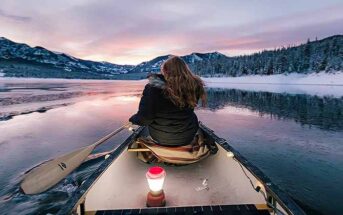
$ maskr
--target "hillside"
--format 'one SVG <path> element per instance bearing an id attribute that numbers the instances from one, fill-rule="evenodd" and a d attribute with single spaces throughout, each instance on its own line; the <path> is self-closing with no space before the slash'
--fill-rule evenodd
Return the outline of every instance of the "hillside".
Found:
<path id="1" fill-rule="evenodd" d="M 330 72 L 343 70 L 343 35 L 337 35 L 331 37 L 306 43 L 298 46 L 278 48 L 274 50 L 264 51 L 250 55 L 234 57 L 230 57 L 226 59 L 221 59 L 217 61 L 200 61 L 190 66 L 196 73 L 203 76 L 234 76 L 232 77 L 248 75 L 267 75 L 289 73 L 307 73 L 323 71 Z"/>

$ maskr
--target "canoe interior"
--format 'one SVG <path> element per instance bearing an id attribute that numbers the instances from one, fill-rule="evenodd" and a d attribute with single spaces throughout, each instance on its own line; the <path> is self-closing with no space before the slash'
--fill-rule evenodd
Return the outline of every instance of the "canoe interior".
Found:
<path id="1" fill-rule="evenodd" d="M 272 214 L 271 209 L 267 205 L 266 200 L 261 192 L 257 192 L 254 188 L 258 183 L 261 186 L 264 193 L 269 193 L 257 178 L 240 162 L 235 158 L 228 156 L 228 147 L 220 142 L 216 135 L 213 140 L 217 145 L 219 150 L 216 154 L 209 157 L 196 163 L 184 166 L 176 166 L 160 165 L 165 169 L 167 174 L 164 185 L 164 190 L 166 197 L 166 207 L 163 209 L 180 208 L 188 209 L 198 207 L 198 209 L 209 208 L 233 206 L 237 208 L 242 207 L 248 208 L 252 205 L 255 208 L 264 208 L 258 211 L 266 213 Z M 76 193 L 66 205 L 67 211 L 71 208 L 84 211 L 88 214 L 101 214 L 106 211 L 114 214 L 123 213 L 124 209 L 132 211 L 137 211 L 146 210 L 146 196 L 149 190 L 145 175 L 149 167 L 154 166 L 142 162 L 136 158 L 136 152 L 129 152 L 125 149 L 139 136 L 141 129 L 133 135 L 121 145 L 122 149 L 112 154 L 99 168 L 77 191 Z M 290 213 L 286 210 L 276 203 L 276 208 L 285 214 L 303 214 L 300 209 L 300 213 Z M 203 187 L 202 182 L 207 179 L 209 189 L 200 189 Z M 202 126 L 204 133 L 208 136 L 210 131 L 206 127 Z M 59 213 L 64 215 L 66 210 Z M 244 213 L 235 213 L 236 214 L 246 214 Z"/>
<path id="2" fill-rule="evenodd" d="M 218 153 L 204 160 L 194 164 L 179 167 L 162 165 L 167 174 L 164 185 L 164 190 L 167 202 L 167 206 L 185 206 L 208 205 L 235 204 L 261 204 L 265 203 L 263 196 L 252 188 L 249 180 L 244 174 L 239 164 L 231 158 L 226 156 L 226 151 L 219 146 Z M 128 208 L 143 208 L 146 204 L 146 196 L 149 190 L 145 175 L 148 169 L 151 165 L 146 164 L 137 159 L 135 152 L 128 152 L 124 151 L 117 159 L 98 180 L 89 191 L 87 195 L 85 205 L 87 211 L 106 210 Z M 209 189 L 199 190 L 204 179 L 208 179 L 208 185 Z M 246 169 L 246 173 L 253 179 L 253 183 L 258 182 Z"/>
<path id="3" fill-rule="evenodd" d="M 180 207 L 210 205 L 220 205 L 265 204 L 265 200 L 261 193 L 256 192 L 252 186 L 249 177 L 254 185 L 259 181 L 238 162 L 232 158 L 227 156 L 227 152 L 218 144 L 219 149 L 217 153 L 197 163 L 184 166 L 177 166 L 160 165 L 166 170 L 167 174 L 164 185 L 164 190 L 166 197 L 167 207 Z M 144 163 L 136 158 L 136 153 L 132 152 L 124 151 L 107 169 L 90 189 L 85 199 L 85 211 L 92 211 L 122 209 L 138 209 L 146 207 L 146 196 L 149 190 L 145 175 L 148 169 L 151 165 Z M 208 185 L 208 189 L 202 189 L 202 183 L 207 178 Z"/>

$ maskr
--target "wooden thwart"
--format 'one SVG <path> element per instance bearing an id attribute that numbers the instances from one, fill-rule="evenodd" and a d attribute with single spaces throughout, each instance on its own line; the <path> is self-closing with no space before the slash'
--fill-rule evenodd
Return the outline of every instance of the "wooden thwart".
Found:
<path id="1" fill-rule="evenodd" d="M 131 152 L 150 152 L 150 149 L 146 148 L 128 148 L 128 150 L 126 151 Z"/>
<path id="2" fill-rule="evenodd" d="M 267 211 L 271 212 L 274 210 L 266 204 L 255 204 L 255 206 L 257 209 L 258 210 L 269 210 Z"/>

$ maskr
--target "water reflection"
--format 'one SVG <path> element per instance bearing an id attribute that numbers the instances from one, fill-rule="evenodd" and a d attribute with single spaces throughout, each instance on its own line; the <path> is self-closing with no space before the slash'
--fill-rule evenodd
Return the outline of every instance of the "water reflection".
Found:
<path id="1" fill-rule="evenodd" d="M 228 89 L 208 89 L 209 108 L 197 111 L 198 118 L 215 131 L 217 135 L 224 138 L 251 162 L 258 167 L 276 184 L 290 194 L 292 198 L 300 201 L 308 214 L 340 214 L 343 209 L 341 198 L 343 191 L 343 145 L 342 118 L 342 101 L 330 98 L 320 98 L 312 96 L 251 92 Z M 314 107 L 320 104 L 322 108 L 311 108 L 312 102 Z M 327 119 L 318 119 L 314 117 L 322 117 Z"/>
<path id="2" fill-rule="evenodd" d="M 131 92 L 117 93 L 122 89 L 118 89 L 111 95 L 104 94 L 86 97 L 83 100 L 71 105 L 52 109 L 44 113 L 34 113 L 17 116 L 10 120 L 0 122 L 0 152 L 2 152 L 0 160 L 0 165 L 1 169 L 0 174 L 0 209 L 3 213 L 24 214 L 37 214 L 38 211 L 42 214 L 52 213 L 53 214 L 61 207 L 80 183 L 91 174 L 104 159 L 87 162 L 55 187 L 47 192 L 37 195 L 31 196 L 23 195 L 19 190 L 19 184 L 24 172 L 40 163 L 84 146 L 90 145 L 105 135 L 124 124 L 127 120 L 137 109 L 138 103 L 140 98 L 136 88 Z M 98 147 L 94 150 L 93 154 L 111 150 L 124 141 L 130 133 L 127 131 L 123 131 L 104 144 Z"/>
<path id="3" fill-rule="evenodd" d="M 328 97 L 322 97 L 299 94 L 294 95 L 290 94 L 284 94 L 265 92 L 244 91 L 235 89 L 222 89 L 210 88 L 207 89 L 208 95 L 208 108 L 212 110 L 221 109 L 226 106 L 231 106 L 247 108 L 258 113 L 262 116 L 269 116 L 276 119 L 291 119 L 302 125 L 315 126 L 321 129 L 337 131 L 343 131 L 343 99 Z"/>
<path id="4" fill-rule="evenodd" d="M 120 96 L 123 94 L 141 94 L 142 88 L 146 82 L 138 81 L 129 82 L 121 81 L 105 81 L 73 80 L 27 80 L 27 82 L 23 82 L 23 80 L 0 80 L 0 121 L 10 120 L 14 117 L 19 115 L 35 113 L 36 112 L 42 112 L 59 107 L 68 105 L 85 100 L 95 100 L 91 96 L 96 97 L 100 95 L 107 96 L 107 95 L 116 96 L 114 95 Z"/>

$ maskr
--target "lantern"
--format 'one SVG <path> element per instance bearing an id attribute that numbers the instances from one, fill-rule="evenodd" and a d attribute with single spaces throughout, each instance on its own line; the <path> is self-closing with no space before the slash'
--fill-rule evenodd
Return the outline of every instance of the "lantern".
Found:
<path id="1" fill-rule="evenodd" d="M 147 206 L 150 207 L 158 207 L 165 206 L 165 195 L 163 189 L 164 180 L 166 175 L 166 173 L 162 167 L 154 166 L 156 167 L 151 167 L 146 174 L 146 176 L 148 183 L 150 191 L 147 195 Z"/>

